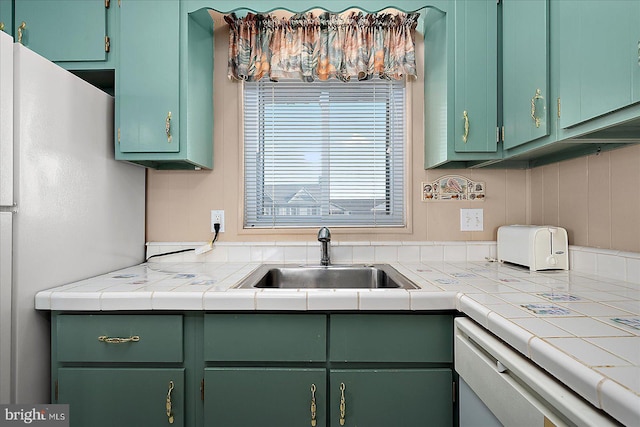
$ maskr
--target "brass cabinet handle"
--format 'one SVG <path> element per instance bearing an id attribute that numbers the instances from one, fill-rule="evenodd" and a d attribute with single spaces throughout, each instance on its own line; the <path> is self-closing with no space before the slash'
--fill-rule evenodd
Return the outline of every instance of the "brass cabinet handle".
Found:
<path id="1" fill-rule="evenodd" d="M 170 111 L 169 111 L 166 118 L 165 125 L 165 130 L 168 142 L 170 143 L 172 141 L 171 128 L 171 117 L 172 115 Z"/>
<path id="2" fill-rule="evenodd" d="M 541 119 L 537 116 L 536 115 L 536 100 L 543 99 L 544 99 L 541 95 L 541 90 L 537 88 L 534 96 L 531 100 L 531 116 L 534 121 L 536 127 L 539 128 L 541 123 Z"/>
<path id="3" fill-rule="evenodd" d="M 467 143 L 469 134 L 470 124 L 468 114 L 466 110 L 464 112 L 463 110 L 464 126 L 464 132 L 463 139 L 462 137 L 464 143 Z"/>
<path id="4" fill-rule="evenodd" d="M 123 343 L 136 342 L 140 341 L 140 337 L 136 335 L 137 336 L 131 336 L 127 338 L 116 337 L 100 336 L 98 338 L 99 341 L 112 344 L 119 344 Z"/>
<path id="5" fill-rule="evenodd" d="M 345 384 L 341 382 L 340 387 L 341 394 L 340 405 L 340 418 L 339 422 L 341 426 L 345 426 L 346 406 L 346 402 L 344 392 L 346 388 Z"/>
<path id="6" fill-rule="evenodd" d="M 169 425 L 174 423 L 174 417 L 172 409 L 172 392 L 174 388 L 174 383 L 173 381 L 169 381 L 169 386 L 166 399 L 166 415 L 168 418 Z"/>
<path id="7" fill-rule="evenodd" d="M 17 30 L 18 36 L 18 43 L 22 44 L 23 34 L 23 32 L 26 28 L 26 22 L 24 21 L 22 21 Z"/>
<path id="8" fill-rule="evenodd" d="M 315 393 L 316 391 L 316 386 L 315 384 L 311 384 L 311 425 L 312 427 L 316 427 L 317 423 L 316 416 L 317 418 L 317 410 Z"/>

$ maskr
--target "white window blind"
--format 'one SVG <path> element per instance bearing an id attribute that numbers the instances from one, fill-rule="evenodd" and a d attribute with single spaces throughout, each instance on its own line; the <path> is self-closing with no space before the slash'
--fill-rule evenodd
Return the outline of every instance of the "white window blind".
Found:
<path id="1" fill-rule="evenodd" d="M 405 222 L 404 184 L 405 144 L 405 82 L 373 79 L 365 81 L 342 82 L 333 80 L 308 82 L 294 81 L 273 82 L 264 80 L 244 83 L 244 228 L 264 228 L 318 226 L 323 225 L 357 227 L 403 226 Z"/>

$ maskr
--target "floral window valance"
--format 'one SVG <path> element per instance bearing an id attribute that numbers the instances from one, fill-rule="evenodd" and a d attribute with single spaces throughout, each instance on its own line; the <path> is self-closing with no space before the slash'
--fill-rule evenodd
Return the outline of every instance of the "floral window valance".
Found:
<path id="1" fill-rule="evenodd" d="M 369 79 L 375 76 L 386 79 L 398 80 L 408 76 L 416 76 L 415 45 L 415 31 L 419 13 L 383 13 L 373 14 L 358 12 L 339 14 L 324 12 L 317 16 L 310 12 L 294 15 L 287 19 L 268 14 L 249 14 L 243 18 L 237 18 L 234 13 L 224 17 L 230 28 L 228 77 L 239 80 L 256 81 L 266 76 L 271 80 L 288 79 L 300 79 L 304 81 L 323 80 L 334 78 L 344 81 Z"/>

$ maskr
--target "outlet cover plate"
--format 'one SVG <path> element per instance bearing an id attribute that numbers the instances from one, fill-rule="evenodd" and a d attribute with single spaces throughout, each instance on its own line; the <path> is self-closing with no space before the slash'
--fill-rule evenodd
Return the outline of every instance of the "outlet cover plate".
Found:
<path id="1" fill-rule="evenodd" d="M 460 209 L 460 231 L 483 231 L 483 209 Z"/>
<path id="2" fill-rule="evenodd" d="M 218 222 L 220 223 L 220 228 L 219 232 L 223 232 L 225 231 L 224 210 L 211 210 L 211 232 L 215 232 L 214 228 L 214 224 Z"/>

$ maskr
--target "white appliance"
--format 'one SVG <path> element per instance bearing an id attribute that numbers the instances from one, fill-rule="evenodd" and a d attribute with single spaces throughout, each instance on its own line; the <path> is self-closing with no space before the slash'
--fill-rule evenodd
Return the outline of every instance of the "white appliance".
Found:
<path id="1" fill-rule="evenodd" d="M 556 269 L 565 270 L 569 269 L 567 232 L 564 228 L 551 226 L 519 225 L 499 226 L 497 234 L 497 259 L 501 262 L 508 262 L 528 267 L 531 271 Z"/>
<path id="2" fill-rule="evenodd" d="M 455 369 L 459 376 L 460 381 L 459 394 L 459 427 L 519 426 L 517 427 L 570 426 L 614 426 L 619 424 L 603 412 L 591 405 L 533 363 L 468 318 L 459 317 L 454 320 L 454 334 Z"/>
<path id="3" fill-rule="evenodd" d="M 144 257 L 145 172 L 142 168 L 115 161 L 113 153 L 113 98 L 19 44 L 14 44 L 12 38 L 0 31 L 0 403 L 49 403 L 50 397 L 49 316 L 34 309 L 34 296 L 38 291 L 139 263 Z"/>

